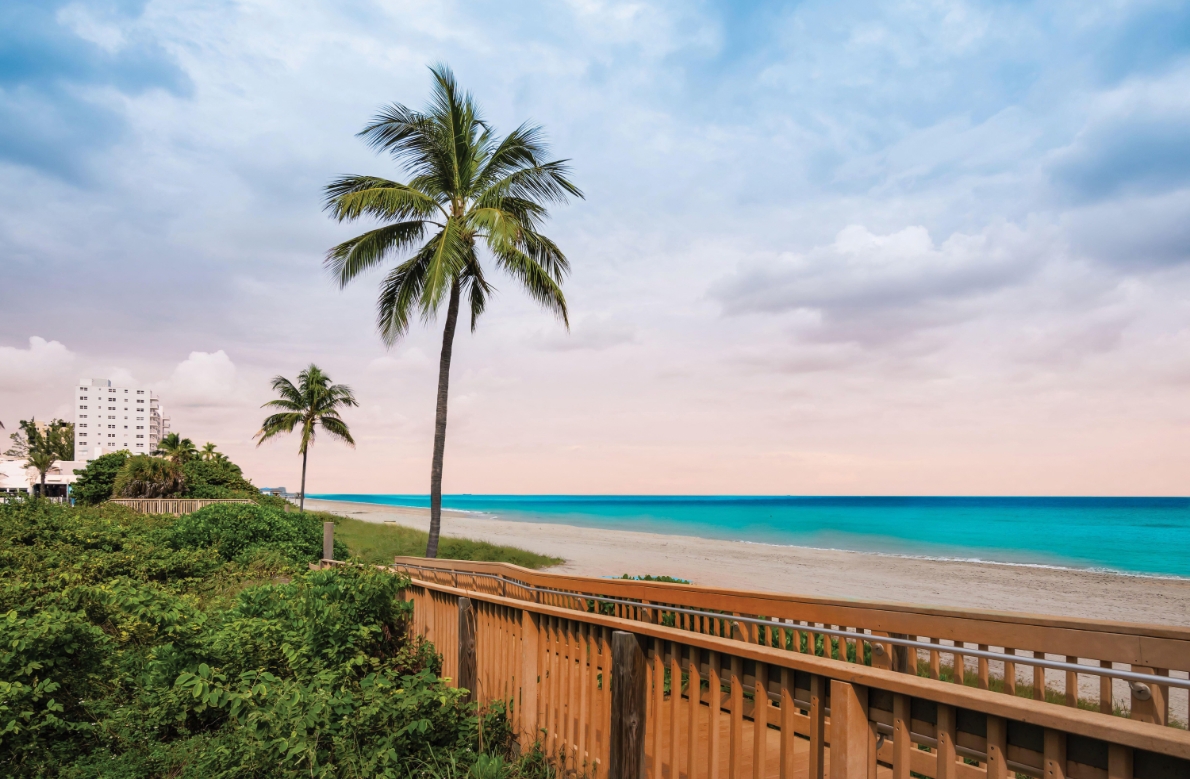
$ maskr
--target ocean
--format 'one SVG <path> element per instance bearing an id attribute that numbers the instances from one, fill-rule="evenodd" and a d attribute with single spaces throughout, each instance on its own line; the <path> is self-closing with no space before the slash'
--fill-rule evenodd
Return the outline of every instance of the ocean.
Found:
<path id="1" fill-rule="evenodd" d="M 917 557 L 1089 569 L 1136 575 L 1190 577 L 1190 498 L 1002 497 L 835 497 L 447 495 L 442 501 L 445 508 L 490 515 L 502 519 L 630 530 L 757 543 L 846 550 Z M 321 494 L 311 498 L 387 505 L 429 507 L 427 495 L 381 495 Z"/>

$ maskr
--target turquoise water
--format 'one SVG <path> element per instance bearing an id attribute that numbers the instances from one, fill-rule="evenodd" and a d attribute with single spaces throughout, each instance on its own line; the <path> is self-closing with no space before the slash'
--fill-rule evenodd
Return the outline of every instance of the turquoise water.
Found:
<path id="1" fill-rule="evenodd" d="M 724 497 L 444 495 L 443 507 L 495 515 L 503 519 L 631 530 L 729 540 L 939 558 L 1097 569 L 1136 574 L 1190 577 L 1190 498 L 868 497 Z M 429 506 L 428 495 L 311 495 L 322 499 L 404 506 Z"/>

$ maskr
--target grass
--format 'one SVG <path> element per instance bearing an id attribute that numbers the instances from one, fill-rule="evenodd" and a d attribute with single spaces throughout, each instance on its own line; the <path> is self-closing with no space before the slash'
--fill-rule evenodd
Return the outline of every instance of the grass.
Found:
<path id="1" fill-rule="evenodd" d="M 371 523 L 322 512 L 308 512 L 319 516 L 322 521 L 335 521 L 335 539 L 345 543 L 353 557 L 370 564 L 391 564 L 395 556 L 424 557 L 428 537 L 426 532 L 398 525 Z M 565 560 L 535 553 L 524 549 L 461 538 L 441 536 L 438 557 L 444 559 L 509 563 L 532 569 L 538 569 L 560 564 Z"/>

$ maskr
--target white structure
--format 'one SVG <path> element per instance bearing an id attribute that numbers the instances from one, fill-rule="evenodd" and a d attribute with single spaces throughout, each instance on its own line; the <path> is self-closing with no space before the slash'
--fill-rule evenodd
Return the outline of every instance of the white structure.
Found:
<path id="1" fill-rule="evenodd" d="M 0 497 L 17 493 L 33 493 L 36 486 L 40 484 L 40 473 L 34 468 L 26 468 L 24 458 L 0 460 Z M 46 474 L 47 495 L 66 496 L 67 488 L 78 479 L 73 471 L 84 469 L 88 463 L 81 461 L 56 461 Z"/>
<path id="2" fill-rule="evenodd" d="M 1 459 L 0 464 L 0 496 L 29 492 L 29 480 L 27 470 L 21 460 Z"/>
<path id="3" fill-rule="evenodd" d="M 104 454 L 124 450 L 137 454 L 152 453 L 169 429 L 169 419 L 163 416 L 159 400 L 155 394 L 146 388 L 112 386 L 111 380 L 102 379 L 81 379 L 75 387 L 75 458 L 79 461 L 90 461 Z"/>

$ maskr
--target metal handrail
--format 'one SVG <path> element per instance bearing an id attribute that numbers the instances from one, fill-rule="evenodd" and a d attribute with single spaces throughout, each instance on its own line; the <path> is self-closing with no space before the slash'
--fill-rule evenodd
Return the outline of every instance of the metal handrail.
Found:
<path id="1" fill-rule="evenodd" d="M 868 636 L 870 643 L 890 644 L 912 648 L 951 653 L 1061 671 L 1067 671 L 1142 683 L 1190 690 L 1190 678 L 1185 679 L 1049 660 L 962 647 L 954 647 L 916 640 L 857 633 L 831 628 L 808 627 L 803 632 L 850 638 Z M 772 628 L 799 629 L 787 623 L 739 615 L 728 615 L 713 611 L 655 604 L 646 604 L 642 602 L 533 586 L 520 581 L 499 575 L 441 569 L 402 563 L 398 566 L 425 571 L 436 571 L 509 582 L 526 590 L 624 605 L 651 610 L 665 611 L 712 618 L 730 622 L 753 624 Z"/>

